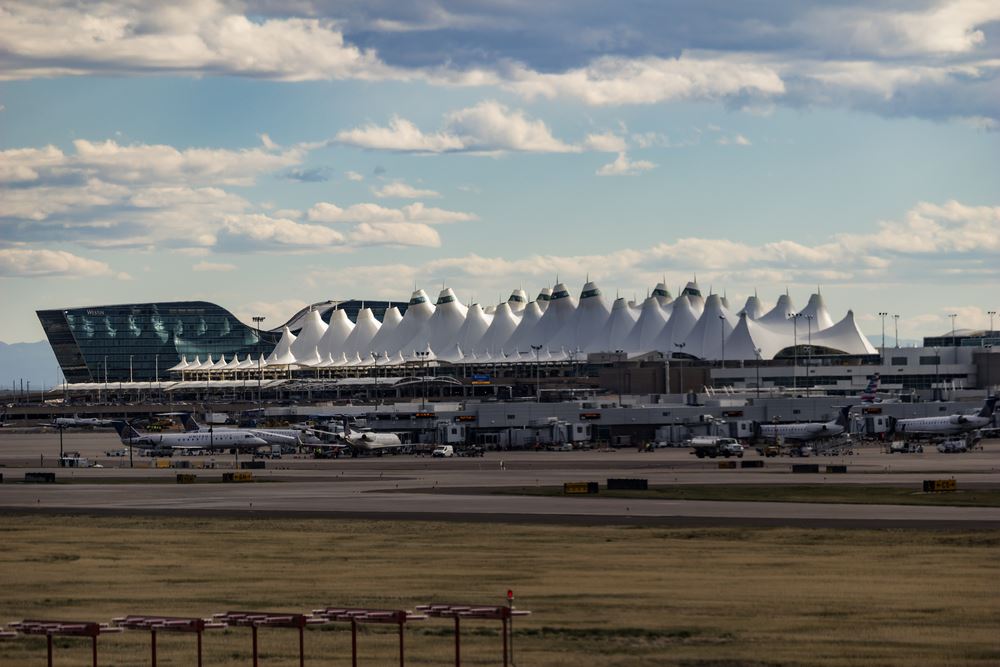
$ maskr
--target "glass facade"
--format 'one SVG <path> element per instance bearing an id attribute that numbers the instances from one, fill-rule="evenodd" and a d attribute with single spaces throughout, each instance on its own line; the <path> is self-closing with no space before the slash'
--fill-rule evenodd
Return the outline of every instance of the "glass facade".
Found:
<path id="1" fill-rule="evenodd" d="M 223 354 L 228 361 L 236 353 L 242 358 L 248 355 L 270 354 L 281 334 L 262 330 L 259 342 L 255 329 L 241 322 L 227 310 L 206 301 L 134 304 L 37 311 L 37 315 L 68 382 L 145 381 L 167 378 L 166 370 L 179 362 L 182 354 L 189 360 L 199 357 L 204 361 L 210 354 L 215 361 Z"/>

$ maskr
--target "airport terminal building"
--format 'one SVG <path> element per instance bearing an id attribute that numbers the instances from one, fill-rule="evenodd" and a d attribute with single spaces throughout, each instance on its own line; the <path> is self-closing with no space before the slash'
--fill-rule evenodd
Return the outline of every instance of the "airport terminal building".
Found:
<path id="1" fill-rule="evenodd" d="M 563 283 L 541 290 L 533 301 L 519 288 L 498 305 L 462 304 L 451 288 L 444 288 L 433 302 L 423 290 L 414 291 L 408 302 L 353 300 L 318 302 L 294 314 L 283 324 L 257 330 L 221 307 L 207 302 L 150 303 L 38 311 L 38 315 L 68 383 L 245 381 L 257 375 L 284 382 L 333 382 L 349 376 L 356 385 L 364 375 L 401 378 L 434 368 L 435 376 L 453 376 L 463 383 L 494 384 L 506 377 L 514 384 L 541 384 L 597 386 L 628 393 L 668 393 L 706 387 L 814 387 L 848 392 L 863 386 L 877 372 L 885 385 L 901 392 L 970 387 L 1000 381 L 1000 367 L 993 369 L 994 332 L 956 332 L 921 348 L 877 350 L 860 330 L 851 311 L 835 320 L 817 291 L 800 310 L 785 293 L 769 309 L 754 295 L 737 309 L 722 294 L 703 295 L 696 282 L 687 283 L 675 300 L 664 284 L 657 284 L 642 303 L 606 298 L 596 284 L 588 281 L 576 297 Z"/>

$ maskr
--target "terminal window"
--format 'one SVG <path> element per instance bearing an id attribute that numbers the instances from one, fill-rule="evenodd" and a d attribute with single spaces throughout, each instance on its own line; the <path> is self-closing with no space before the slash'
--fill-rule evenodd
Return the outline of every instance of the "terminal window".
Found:
<path id="1" fill-rule="evenodd" d="M 891 357 L 891 365 L 900 366 L 904 366 L 908 364 L 908 357 Z"/>

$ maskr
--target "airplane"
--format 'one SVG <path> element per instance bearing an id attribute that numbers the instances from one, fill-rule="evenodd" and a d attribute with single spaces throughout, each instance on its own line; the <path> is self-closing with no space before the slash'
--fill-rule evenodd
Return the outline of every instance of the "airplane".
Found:
<path id="1" fill-rule="evenodd" d="M 375 453 L 379 455 L 386 450 L 409 446 L 401 442 L 397 433 L 374 432 L 368 429 L 358 431 L 350 428 L 349 419 L 346 415 L 343 419 L 343 430 L 339 432 L 316 429 L 305 429 L 310 432 L 320 434 L 333 435 L 340 443 L 325 443 L 308 446 L 319 448 L 338 448 L 349 447 L 355 453 L 360 452 Z"/>
<path id="2" fill-rule="evenodd" d="M 840 412 L 835 420 L 827 422 L 797 423 L 785 424 L 757 424 L 758 434 L 764 438 L 773 439 L 780 437 L 787 441 L 805 442 L 823 438 L 830 438 L 846 433 L 849 422 L 849 413 L 851 406 L 841 407 Z"/>
<path id="3" fill-rule="evenodd" d="M 90 428 L 111 426 L 111 421 L 94 418 L 81 418 L 76 415 L 73 417 L 58 417 L 51 423 L 46 425 L 57 428 L 82 427 Z"/>
<path id="4" fill-rule="evenodd" d="M 959 434 L 989 426 L 992 422 L 995 407 L 998 399 L 995 395 L 986 399 L 983 406 L 976 414 L 955 414 L 947 416 L 918 418 L 896 419 L 891 430 L 895 433 L 934 436 L 939 436 Z"/>
<path id="5" fill-rule="evenodd" d="M 216 432 L 202 431 L 187 433 L 141 434 L 125 421 L 117 420 L 112 422 L 122 442 L 131 446 L 194 451 L 203 450 L 250 449 L 255 450 L 260 447 L 269 445 L 266 441 L 249 432 L 238 430 L 224 430 Z"/>
<path id="6" fill-rule="evenodd" d="M 877 397 L 877 391 L 880 379 L 880 373 L 876 373 L 869 379 L 869 383 L 859 397 L 862 403 L 875 403 L 882 402 L 882 399 Z"/>
<path id="7" fill-rule="evenodd" d="M 216 434 L 235 431 L 252 434 L 270 444 L 277 445 L 286 445 L 297 446 L 302 444 L 303 429 L 290 428 L 284 429 L 274 429 L 270 428 L 264 429 L 253 428 L 249 429 L 242 429 L 226 427 L 209 426 L 207 429 L 203 427 L 196 421 L 191 413 L 181 413 L 180 417 L 186 433 L 205 433 L 212 432 Z"/>

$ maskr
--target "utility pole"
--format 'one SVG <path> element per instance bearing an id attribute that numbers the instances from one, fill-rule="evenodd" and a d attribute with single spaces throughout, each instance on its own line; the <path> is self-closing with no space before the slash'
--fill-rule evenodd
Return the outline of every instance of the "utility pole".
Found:
<path id="1" fill-rule="evenodd" d="M 760 372 L 761 356 L 762 348 L 756 348 L 754 349 L 756 360 L 756 397 L 759 398 L 760 396 Z"/>
<path id="2" fill-rule="evenodd" d="M 797 320 L 803 315 L 800 313 L 795 313 L 789 316 L 793 321 L 793 393 L 797 388 Z"/>
<path id="3" fill-rule="evenodd" d="M 265 320 L 265 316 L 253 316 L 252 319 L 255 324 L 257 331 L 257 359 L 258 381 L 258 411 L 261 407 L 262 401 L 262 380 L 261 382 L 262 374 L 261 364 L 262 352 L 261 327 L 261 323 Z"/>
<path id="4" fill-rule="evenodd" d="M 952 329 L 951 344 L 953 347 L 953 363 L 957 363 L 957 353 L 958 347 L 955 330 L 955 325 L 957 314 L 948 314 L 952 322 Z"/>
<path id="5" fill-rule="evenodd" d="M 880 363 L 884 366 L 885 334 L 885 317 L 889 314 L 886 312 L 879 312 L 878 314 L 881 319 L 881 338 Z"/>
<path id="6" fill-rule="evenodd" d="M 682 362 L 679 366 L 679 381 L 680 385 L 679 389 L 680 393 L 685 394 L 683 371 L 684 371 L 684 365 Z M 678 354 L 683 353 L 683 349 L 686 345 L 686 342 L 678 343 L 675 342 L 674 345 L 678 350 Z M 678 358 L 679 361 L 683 362 L 683 359 Z"/>
<path id="7" fill-rule="evenodd" d="M 535 370 L 536 398 L 536 402 L 540 404 L 540 392 L 539 369 L 539 355 L 542 344 L 536 345 L 533 344 L 529 346 L 534 351 L 536 359 Z"/>
<path id="8" fill-rule="evenodd" d="M 894 347 L 898 349 L 899 348 L 898 327 L 899 320 L 900 316 L 899 314 L 893 314 L 894 326 L 894 339 L 895 343 Z"/>

